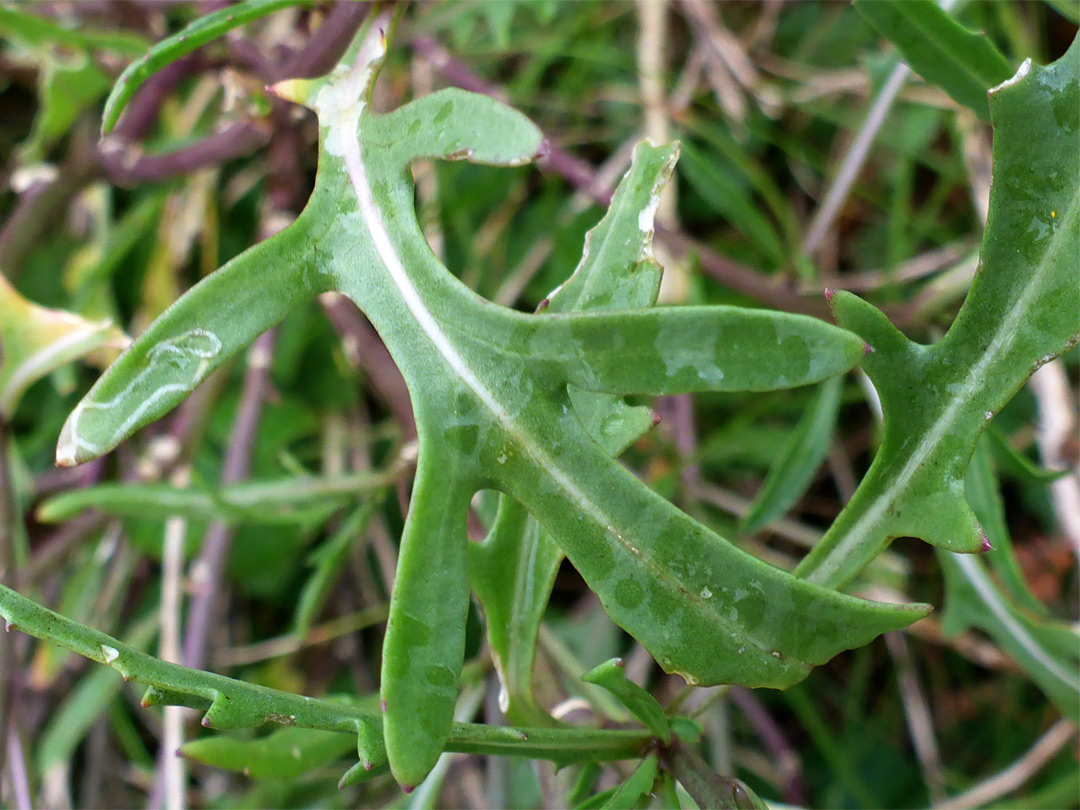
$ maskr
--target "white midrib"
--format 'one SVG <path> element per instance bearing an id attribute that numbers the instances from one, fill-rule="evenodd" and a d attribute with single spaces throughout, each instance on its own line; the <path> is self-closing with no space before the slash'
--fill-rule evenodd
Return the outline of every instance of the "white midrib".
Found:
<path id="1" fill-rule="evenodd" d="M 1047 652 L 1019 621 L 1013 617 L 976 560 L 966 555 L 954 554 L 953 558 L 960 567 L 965 577 L 980 596 L 985 604 L 1019 644 L 1042 666 L 1054 677 L 1073 690 L 1080 692 L 1080 678 L 1062 668 Z"/>
<path id="2" fill-rule="evenodd" d="M 1060 246 L 1067 241 L 1067 234 L 1076 224 L 1078 198 L 1074 196 L 1072 203 L 1062 220 L 1052 244 L 1036 267 L 1028 283 L 1001 323 L 991 342 L 964 379 L 961 390 L 952 400 L 915 448 L 907 462 L 885 491 L 875 499 L 872 505 L 806 577 L 808 581 L 823 584 L 828 583 L 850 554 L 862 544 L 953 425 L 966 404 L 982 389 L 988 368 L 1015 340 L 1018 327 L 1032 297 L 1039 286 L 1043 275 L 1056 259 Z"/>
<path id="3" fill-rule="evenodd" d="M 491 412 L 502 426 L 546 471 L 572 501 L 637 558 L 651 562 L 616 529 L 613 520 L 587 496 L 539 445 L 530 433 L 524 430 L 475 374 L 428 309 L 405 269 L 386 228 L 369 184 L 354 120 L 352 125 L 338 133 L 342 159 L 358 202 L 361 217 L 370 233 L 377 252 L 408 309 L 437 350 L 456 374 Z M 746 643 L 767 652 L 771 649 L 753 637 L 746 636 Z M 706 609 L 707 613 L 727 630 L 732 630 L 727 621 L 713 611 Z"/>
<path id="4" fill-rule="evenodd" d="M 350 181 L 356 195 L 361 216 L 371 236 L 377 252 L 408 309 L 441 356 L 464 383 L 483 403 L 507 432 L 517 440 L 546 470 L 565 492 L 579 507 L 602 525 L 610 528 L 612 520 L 586 496 L 554 461 L 517 422 L 476 375 L 432 315 L 406 271 L 385 226 L 368 181 L 354 121 L 347 133 L 339 132 L 342 155 Z"/>

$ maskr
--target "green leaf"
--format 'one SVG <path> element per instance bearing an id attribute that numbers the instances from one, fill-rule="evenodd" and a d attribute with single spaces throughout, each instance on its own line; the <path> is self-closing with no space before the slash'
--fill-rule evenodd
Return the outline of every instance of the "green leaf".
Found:
<path id="1" fill-rule="evenodd" d="M 386 759 L 380 715 L 365 708 L 365 701 L 353 702 L 335 698 L 313 699 L 162 661 L 95 630 L 90 629 L 33 602 L 0 584 L 0 616 L 6 621 L 9 631 L 17 630 L 55 643 L 118 671 L 126 680 L 149 685 L 143 705 L 181 705 L 204 712 L 203 727 L 225 730 L 258 727 L 268 722 L 356 735 L 360 761 L 376 768 Z M 538 729 L 454 723 L 449 731 L 447 750 L 473 754 L 514 755 L 550 760 L 560 765 L 639 758 L 652 739 L 649 734 L 633 731 L 597 729 Z"/>
<path id="2" fill-rule="evenodd" d="M 11 628 L 53 641 L 85 657 L 110 666 L 128 680 L 152 686 L 144 700 L 144 704 L 174 703 L 205 711 L 203 726 L 219 729 L 251 728 L 272 721 L 298 726 L 359 734 L 380 728 L 380 716 L 357 708 L 324 700 L 315 700 L 160 661 L 107 635 L 83 626 L 36 604 L 4 586 L 0 586 L 0 613 Z M 361 759 L 381 760 L 382 744 L 360 753 Z"/>
<path id="3" fill-rule="evenodd" d="M 336 732 L 302 728 L 281 728 L 263 737 L 247 740 L 221 735 L 203 738 L 186 743 L 179 752 L 184 758 L 213 767 L 243 774 L 254 779 L 296 779 L 315 769 L 334 762 L 355 750 L 352 740 L 347 736 Z"/>
<path id="4" fill-rule="evenodd" d="M 842 390 L 842 379 L 836 378 L 824 383 L 775 460 L 747 513 L 740 523 L 739 530 L 742 535 L 751 535 L 783 514 L 805 494 L 817 471 L 827 455 L 838 415 Z"/>
<path id="5" fill-rule="evenodd" d="M 626 779 L 600 807 L 616 810 L 630 810 L 638 806 L 641 799 L 651 792 L 657 777 L 659 761 L 657 755 L 653 754 L 646 758 L 642 762 L 630 777 Z"/>
<path id="6" fill-rule="evenodd" d="M 92 395 L 81 402 L 65 423 L 57 449 L 57 465 L 70 466 L 107 452 L 133 431 L 178 403 L 215 368 L 283 318 L 290 311 L 326 289 L 332 284 L 315 267 L 316 235 L 308 234 L 302 217 L 274 237 L 256 245 L 196 285 L 200 295 L 183 297 L 167 311 L 167 321 L 156 320 L 111 367 L 112 371 L 95 385 Z M 298 259 L 283 247 L 283 240 L 294 249 L 307 247 L 311 254 Z M 249 273 L 256 266 L 262 283 L 252 285 Z M 318 220 L 319 203 L 306 209 Z M 217 302 L 211 308 L 205 302 L 210 300 Z"/>
<path id="7" fill-rule="evenodd" d="M 105 104 L 101 131 L 103 136 L 112 132 L 123 110 L 140 86 L 153 74 L 191 52 L 231 30 L 247 23 L 288 7 L 300 4 L 304 0 L 247 0 L 219 9 L 196 20 L 177 33 L 155 43 L 145 55 L 128 65 L 117 81 Z"/>
<path id="8" fill-rule="evenodd" d="M 33 383 L 73 360 L 87 356 L 103 365 L 129 342 L 127 337 L 109 321 L 91 322 L 69 312 L 41 307 L 25 299 L 0 274 L 0 419 L 13 413 L 22 395 Z"/>
<path id="9" fill-rule="evenodd" d="M 669 719 L 672 732 L 682 741 L 686 743 L 693 744 L 699 742 L 703 731 L 702 726 L 694 720 L 688 717 L 676 715 Z"/>
<path id="10" fill-rule="evenodd" d="M 957 22 L 933 0 L 854 0 L 855 9 L 883 36 L 895 45 L 908 65 L 926 80 L 941 87 L 958 103 L 973 110 L 984 120 L 991 119 L 987 96 L 988 91 L 1007 80 L 1014 72 L 1008 61 L 985 34 L 968 30 Z"/>
<path id="11" fill-rule="evenodd" d="M 388 772 L 389 768 L 387 763 L 383 763 L 382 765 L 369 767 L 362 762 L 358 762 L 349 768 L 343 776 L 339 779 L 338 788 L 340 789 L 365 782 L 382 775 Z"/>
<path id="12" fill-rule="evenodd" d="M 76 490 L 69 490 L 44 500 L 36 510 L 36 519 L 49 524 L 69 520 L 85 510 L 93 508 L 114 516 L 160 519 L 177 516 L 195 520 L 219 519 L 232 523 L 289 524 L 317 522 L 336 509 L 354 502 L 357 496 L 372 492 L 399 478 L 403 471 L 401 463 L 386 470 L 336 476 L 247 481 L 218 488 L 214 491 L 193 488 L 179 489 L 169 484 L 105 483 Z"/>
<path id="13" fill-rule="evenodd" d="M 494 664 L 499 674 L 504 714 L 511 723 L 552 724 L 551 718 L 535 702 L 532 680 L 540 626 L 563 554 L 555 542 L 518 502 L 502 495 L 494 524 L 485 540 L 469 546 L 469 574 L 472 586 L 484 610 L 488 640 Z"/>
<path id="14" fill-rule="evenodd" d="M 585 682 L 600 686 L 612 694 L 659 739 L 666 744 L 670 742 L 671 732 L 667 716 L 658 701 L 646 690 L 626 677 L 623 660 L 614 657 L 582 675 L 581 679 Z"/>
<path id="15" fill-rule="evenodd" d="M 782 687 L 804 678 L 812 666 L 923 615 L 926 607 L 872 604 L 804 583 L 734 547 L 648 489 L 589 436 L 573 408 L 567 385 L 608 394 L 674 393 L 707 390 L 761 391 L 810 384 L 846 371 L 863 356 L 863 342 L 849 333 L 808 317 L 727 307 L 693 307 L 528 315 L 492 305 L 455 279 L 433 255 L 418 224 L 407 166 L 418 158 L 463 159 L 509 167 L 529 162 L 542 150 L 540 131 L 522 115 L 485 96 L 446 89 L 379 116 L 364 103 L 384 52 L 387 16 L 369 24 L 354 67 L 340 67 L 327 79 L 279 83 L 276 93 L 310 103 L 320 116 L 320 169 L 312 199 L 293 225 L 238 257 L 196 286 L 161 316 L 103 376 L 67 421 L 56 453 L 62 463 L 76 463 L 107 451 L 132 432 L 169 409 L 228 357 L 303 301 L 332 288 L 354 299 L 378 331 L 409 385 L 419 434 L 417 473 L 402 541 L 383 655 L 384 728 L 392 772 L 405 785 L 417 785 L 434 764 L 450 731 L 464 644 L 469 592 L 465 515 L 476 490 L 497 489 L 518 501 L 549 531 L 615 620 L 643 643 L 665 669 L 698 683 L 732 682 Z M 639 218 L 640 231 L 652 230 L 651 216 Z"/>
<path id="16" fill-rule="evenodd" d="M 540 625 L 563 554 L 553 539 L 521 505 L 503 495 L 493 529 L 483 543 L 470 545 L 470 578 L 487 617 L 488 638 L 504 692 L 506 717 L 513 722 L 551 722 L 547 714 L 536 705 L 531 681 Z M 616 189 L 609 209 L 598 225 L 586 234 L 582 259 L 572 275 L 550 295 L 541 308 L 553 313 L 597 309 L 626 309 L 653 306 L 659 290 L 661 270 L 651 255 L 652 229 L 641 229 L 641 216 L 650 217 L 663 186 L 669 179 L 678 153 L 676 147 L 657 147 L 642 141 L 635 148 L 631 167 Z M 614 457 L 654 426 L 654 418 L 649 408 L 628 406 L 619 396 L 588 391 L 571 386 L 568 391 L 572 407 L 589 435 Z"/>
<path id="17" fill-rule="evenodd" d="M 978 443 L 967 472 L 965 491 L 967 500 L 985 532 L 992 548 L 985 553 L 984 558 L 990 565 L 1011 599 L 1017 604 L 1037 615 L 1045 615 L 1046 609 L 1030 591 L 1015 556 L 1006 521 L 999 481 L 992 468 L 987 440 L 983 439 Z"/>
<path id="18" fill-rule="evenodd" d="M 383 501 L 383 492 L 369 499 L 346 518 L 333 536 L 320 546 L 311 559 L 315 569 L 302 588 L 297 603 L 295 625 L 295 632 L 301 639 L 306 636 L 329 594 L 333 584 L 345 569 L 349 551 L 358 538 L 362 537 L 368 524 Z"/>
<path id="19" fill-rule="evenodd" d="M 988 222 L 982 245 L 981 266 L 961 311 L 946 336 L 932 346 L 916 344 L 899 333 L 877 309 L 848 293 L 836 293 L 832 303 L 838 323 L 860 334 L 875 349 L 863 364 L 880 396 L 885 419 L 884 442 L 852 500 L 796 572 L 816 583 L 837 586 L 849 580 L 897 536 L 915 536 L 947 550 L 972 552 L 984 547 L 985 536 L 964 498 L 964 474 L 978 438 L 992 418 L 1037 368 L 1080 341 L 1080 289 L 1075 281 L 1080 252 L 1080 45 L 1076 40 L 1062 59 L 1045 68 L 1025 62 L 1015 77 L 991 92 L 994 170 Z"/>
<path id="20" fill-rule="evenodd" d="M 1075 723 L 1080 720 L 1080 633 L 1068 624 L 1033 615 L 1013 604 L 989 576 L 985 566 L 980 559 L 939 550 L 938 558 L 944 572 L 946 589 L 945 613 L 942 622 L 943 631 L 949 636 L 956 635 L 973 626 L 983 630 L 1018 662 L 1024 671 L 1069 720 Z"/>

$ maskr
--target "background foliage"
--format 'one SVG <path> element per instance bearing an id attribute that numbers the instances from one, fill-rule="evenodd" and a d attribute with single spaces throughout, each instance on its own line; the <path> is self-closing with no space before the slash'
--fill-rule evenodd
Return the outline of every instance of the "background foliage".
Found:
<path id="1" fill-rule="evenodd" d="M 39 4 L 0 9 L 4 173 L 0 236 L 0 326 L 9 358 L 15 335 L 69 336 L 39 383 L 1 398 L 14 531 L 0 560 L 6 582 L 59 612 L 126 642 L 119 652 L 103 641 L 86 654 L 121 665 L 140 649 L 274 689 L 347 701 L 349 715 L 373 715 L 387 602 L 409 489 L 414 422 L 402 380 L 372 329 L 348 300 L 331 294 L 293 312 L 246 356 L 214 373 L 184 405 L 103 460 L 64 472 L 51 468 L 59 428 L 97 372 L 63 363 L 80 354 L 104 364 L 123 340 L 108 320 L 136 335 L 199 278 L 289 221 L 306 203 L 314 178 L 316 122 L 263 90 L 267 83 L 329 69 L 366 14 L 365 4 L 266 4 L 245 26 L 150 76 L 100 141 L 103 98 L 126 63 L 216 4 Z M 424 235 L 449 268 L 483 297 L 530 312 L 568 275 L 640 136 L 682 141 L 682 157 L 657 213 L 663 303 L 759 305 L 828 318 L 823 289 L 851 289 L 880 307 L 911 338 L 931 344 L 947 330 L 971 282 L 989 199 L 991 137 L 977 89 L 1008 78 L 1025 57 L 1045 65 L 1062 55 L 1075 34 L 1075 4 L 967 3 L 952 13 L 987 40 L 950 39 L 946 57 L 976 48 L 978 71 L 926 71 L 942 57 L 905 44 L 903 22 L 877 4 L 536 2 L 418 4 L 405 13 L 373 104 L 384 111 L 446 84 L 494 92 L 537 122 L 553 147 L 537 171 L 437 162 L 414 168 Z M 568 563 L 559 568 L 536 655 L 536 687 L 514 721 L 533 724 L 540 706 L 575 724 L 617 726 L 637 715 L 664 737 L 649 703 L 596 665 L 621 655 L 629 678 L 703 727 L 696 749 L 711 770 L 741 779 L 766 799 L 813 806 L 1015 805 L 1052 807 L 1076 802 L 1075 718 L 1076 614 L 1077 481 L 1075 436 L 1076 350 L 1046 368 L 995 416 L 966 476 L 967 501 L 995 550 L 978 561 L 901 540 L 858 575 L 852 590 L 882 601 L 923 601 L 946 610 L 837 659 L 786 692 L 682 686 L 612 622 Z M 297 729 L 205 734 L 190 714 L 164 714 L 113 671 L 15 633 L 5 635 L 6 803 L 133 806 L 186 780 L 188 801 L 206 806 L 559 806 L 614 787 L 611 807 L 646 802 L 657 759 L 555 770 L 548 762 L 483 756 L 464 725 L 430 778 L 406 799 L 388 776 L 357 782 L 355 736 Z M 622 458 L 652 488 L 755 555 L 789 571 L 832 523 L 882 441 L 865 380 L 858 373 L 814 388 L 767 394 L 714 393 L 639 399 L 662 417 Z M 500 724 L 503 711 L 479 608 L 470 608 L 462 691 L 454 719 Z M 849 191 L 836 192 L 871 109 L 896 92 Z M 482 492 L 469 515 L 474 540 L 496 519 L 497 497 Z M 880 32 L 898 41 L 907 61 L 945 89 L 905 76 Z M 21 298 L 80 314 L 82 321 L 27 308 Z M 183 733 L 186 766 L 169 756 Z M 206 680 L 204 710 L 221 684 Z M 655 807 L 672 799 L 657 781 Z"/>

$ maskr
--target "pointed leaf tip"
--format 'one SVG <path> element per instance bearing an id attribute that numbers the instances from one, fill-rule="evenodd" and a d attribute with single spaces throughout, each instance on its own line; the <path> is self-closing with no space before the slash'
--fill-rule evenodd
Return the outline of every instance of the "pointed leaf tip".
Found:
<path id="1" fill-rule="evenodd" d="M 269 93 L 284 100 L 311 108 L 315 90 L 324 82 L 308 79 L 297 79 L 293 78 L 280 81 L 271 85 L 267 85 L 263 88 Z"/>
<path id="2" fill-rule="evenodd" d="M 1028 63 L 990 93 L 989 106 L 993 128 L 993 178 L 988 219 L 981 248 L 980 266 L 964 304 L 945 337 L 933 345 L 920 345 L 905 338 L 879 310 L 847 293 L 837 293 L 832 304 L 839 324 L 859 334 L 878 351 L 863 364 L 880 395 L 886 421 L 882 447 L 857 491 L 826 534 L 796 571 L 816 583 L 837 587 L 850 579 L 895 537 L 914 536 L 950 551 L 973 553 L 985 547 L 985 538 L 964 497 L 963 477 L 975 445 L 988 424 L 1040 364 L 1076 344 L 1080 293 L 1075 272 L 1080 249 L 1080 162 L 1076 136 L 1080 123 L 1080 39 L 1076 39 L 1062 58 L 1045 67 Z M 875 9 L 884 4 L 865 2 L 863 7 Z"/>

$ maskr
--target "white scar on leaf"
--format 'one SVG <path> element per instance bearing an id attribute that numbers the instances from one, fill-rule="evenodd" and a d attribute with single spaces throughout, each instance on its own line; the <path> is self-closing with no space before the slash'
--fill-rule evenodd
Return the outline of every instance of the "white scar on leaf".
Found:
<path id="1" fill-rule="evenodd" d="M 63 467 L 73 466 L 81 461 L 80 449 L 94 456 L 103 452 L 128 434 L 146 412 L 170 393 L 191 391 L 204 378 L 212 359 L 220 353 L 223 344 L 216 334 L 203 329 L 194 329 L 157 344 L 147 353 L 148 365 L 132 379 L 124 389 L 111 399 L 101 402 L 84 399 L 69 416 L 61 433 L 56 452 L 56 464 Z M 142 401 L 115 430 L 107 440 L 99 443 L 90 441 L 79 434 L 79 422 L 86 411 L 97 410 L 109 411 L 117 407 L 149 376 L 154 375 L 163 362 L 176 356 L 198 359 L 189 380 L 161 385 Z"/>

